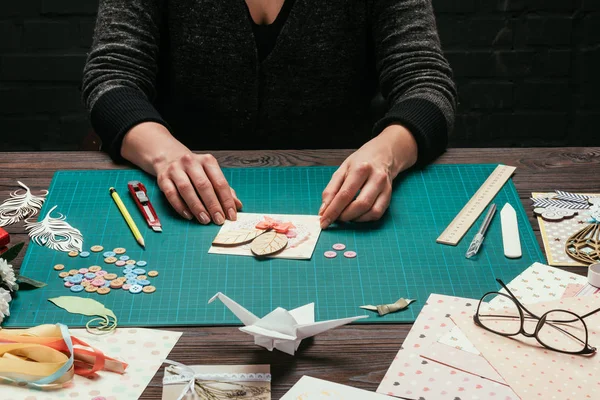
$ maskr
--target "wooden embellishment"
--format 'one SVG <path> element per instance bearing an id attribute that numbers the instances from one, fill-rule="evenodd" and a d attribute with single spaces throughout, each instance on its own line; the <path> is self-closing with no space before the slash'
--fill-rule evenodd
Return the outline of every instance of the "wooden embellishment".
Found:
<path id="1" fill-rule="evenodd" d="M 600 223 L 593 223 L 582 229 L 573 235 L 566 241 L 565 250 L 568 256 L 578 261 L 588 265 L 598 262 L 600 259 Z"/>
<path id="2" fill-rule="evenodd" d="M 250 242 L 259 236 L 265 233 L 267 231 L 258 229 L 241 229 L 239 230 L 234 230 L 228 231 L 218 234 L 215 238 L 212 243 L 213 245 L 224 246 L 235 246 L 245 244 Z"/>
<path id="3" fill-rule="evenodd" d="M 282 250 L 287 246 L 288 240 L 287 235 L 274 231 L 269 231 L 259 236 L 251 243 L 251 250 L 255 255 L 260 256 L 265 256 L 273 254 L 278 252 Z"/>

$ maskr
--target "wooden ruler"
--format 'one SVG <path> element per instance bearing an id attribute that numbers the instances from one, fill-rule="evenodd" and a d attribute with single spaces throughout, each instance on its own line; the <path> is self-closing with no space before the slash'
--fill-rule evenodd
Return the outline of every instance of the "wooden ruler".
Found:
<path id="1" fill-rule="evenodd" d="M 449 245 L 457 245 L 465 234 L 508 180 L 516 169 L 516 167 L 502 165 L 498 165 L 496 168 L 478 190 L 453 220 L 435 242 Z"/>

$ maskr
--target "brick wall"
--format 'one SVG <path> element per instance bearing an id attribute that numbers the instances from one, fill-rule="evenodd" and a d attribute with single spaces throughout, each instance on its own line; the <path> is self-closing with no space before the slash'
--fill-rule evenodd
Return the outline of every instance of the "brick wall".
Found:
<path id="1" fill-rule="evenodd" d="M 433 0 L 442 44 L 454 71 L 459 90 L 459 108 L 456 126 L 451 142 L 453 146 L 541 145 L 600 145 L 600 135 L 596 126 L 600 118 L 600 31 L 600 0 Z M 98 0 L 11 0 L 0 6 L 0 150 L 35 150 L 76 149 L 91 129 L 80 101 L 80 83 L 87 50 L 90 46 Z"/>

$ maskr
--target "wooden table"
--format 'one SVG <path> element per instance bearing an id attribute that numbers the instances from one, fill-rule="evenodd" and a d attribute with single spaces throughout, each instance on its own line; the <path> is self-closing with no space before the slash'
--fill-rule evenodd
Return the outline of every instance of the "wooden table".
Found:
<path id="1" fill-rule="evenodd" d="M 408 323 L 391 325 L 355 325 L 343 327 L 325 333 L 303 344 L 298 354 L 292 357 L 277 351 L 269 352 L 253 344 L 251 338 L 234 327 L 199 327 L 173 328 L 185 332 L 168 358 L 190 365 L 197 364 L 271 364 L 273 399 L 278 399 L 304 374 L 374 391 L 381 380 L 411 327 Z M 576 191 L 597 191 L 600 187 L 600 148 L 497 148 L 493 149 L 451 149 L 436 162 L 446 164 L 469 163 L 502 163 L 517 167 L 514 181 L 524 205 L 528 208 L 531 191 L 547 191 L 557 189 Z M 0 153 L 0 200 L 6 199 L 9 192 L 17 189 L 15 180 L 21 180 L 33 190 L 47 189 L 55 171 L 61 169 L 112 169 L 125 167 L 113 164 L 105 154 L 96 152 L 48 152 L 44 153 Z M 339 165 L 352 150 L 307 150 L 303 151 L 242 151 L 213 153 L 223 167 L 294 166 Z M 142 398 L 157 399 L 161 397 L 162 369 L 154 378 Z M 12 236 L 12 243 L 29 240 L 21 223 L 6 228 Z M 530 214 L 530 221 L 542 247 L 538 225 Z M 20 266 L 24 250 L 13 265 Z M 574 272 L 582 273 L 581 269 L 573 268 Z"/>

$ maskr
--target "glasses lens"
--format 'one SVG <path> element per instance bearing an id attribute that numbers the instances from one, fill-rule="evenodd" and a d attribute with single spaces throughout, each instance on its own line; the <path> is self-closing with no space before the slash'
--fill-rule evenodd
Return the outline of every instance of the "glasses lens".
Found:
<path id="1" fill-rule="evenodd" d="M 503 335 L 515 335 L 519 333 L 521 328 L 521 318 L 516 304 L 511 297 L 499 293 L 487 294 L 482 298 L 482 302 L 479 308 L 478 314 L 479 320 L 483 327 L 493 332 Z M 497 299 L 502 296 L 503 306 L 508 308 L 493 308 L 488 306 L 487 303 L 495 298 Z"/>
<path id="2" fill-rule="evenodd" d="M 582 351 L 586 345 L 586 332 L 583 320 L 576 315 L 566 311 L 551 311 L 542 318 L 543 324 L 538 332 L 538 340 L 546 346 L 553 349 L 571 353 L 576 353 Z"/>

